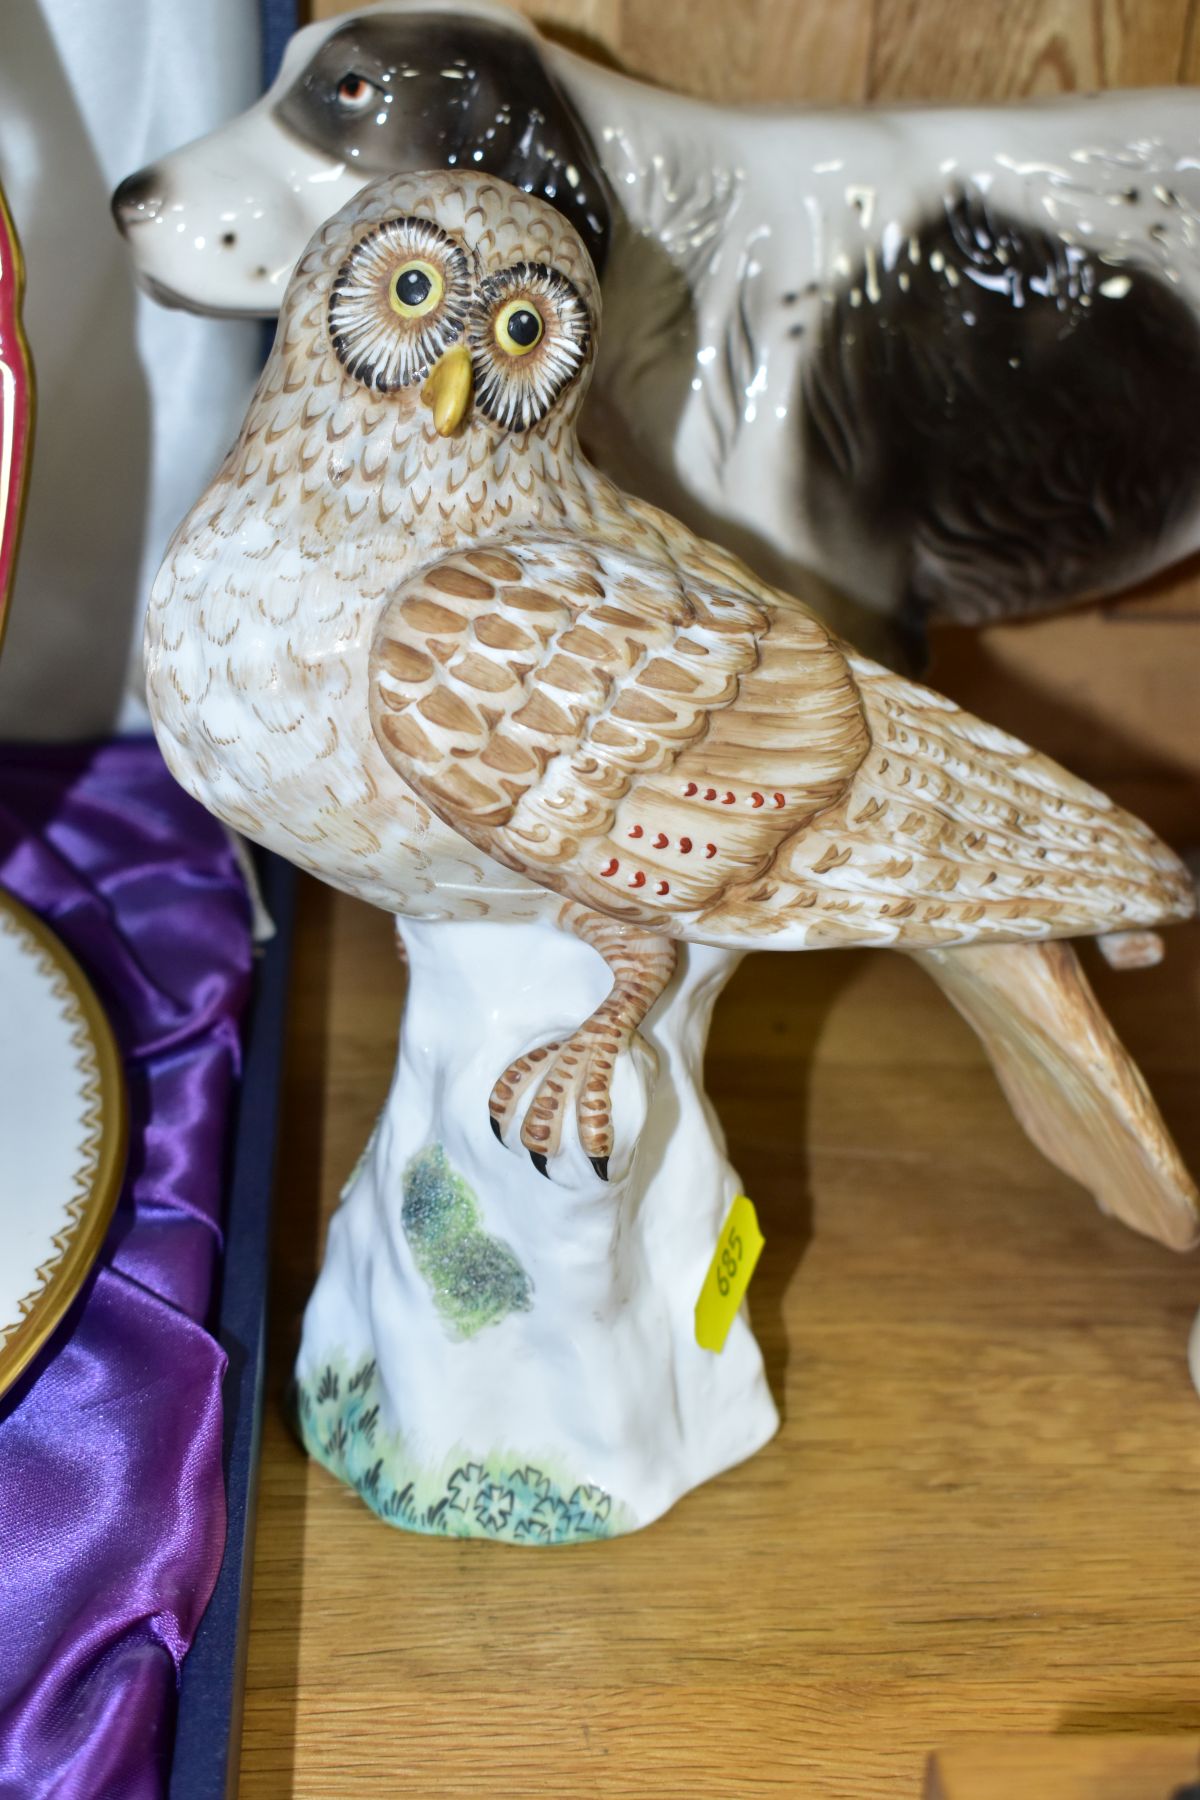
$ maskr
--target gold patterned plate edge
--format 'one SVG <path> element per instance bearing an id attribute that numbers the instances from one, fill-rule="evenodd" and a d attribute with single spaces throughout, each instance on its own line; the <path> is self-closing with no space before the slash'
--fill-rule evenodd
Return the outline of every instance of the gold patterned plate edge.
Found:
<path id="1" fill-rule="evenodd" d="M 84 1079 L 86 1139 L 74 1194 L 65 1207 L 71 1223 L 53 1236 L 54 1252 L 38 1266 L 39 1284 L 19 1302 L 20 1322 L 0 1340 L 0 1395 L 8 1389 L 47 1341 L 79 1290 L 102 1245 L 122 1185 L 128 1145 L 128 1122 L 124 1077 L 112 1029 L 86 976 L 56 934 L 14 897 L 0 889 L 0 931 L 25 939 L 72 1029 L 71 1042 L 78 1052 L 76 1068 Z"/>

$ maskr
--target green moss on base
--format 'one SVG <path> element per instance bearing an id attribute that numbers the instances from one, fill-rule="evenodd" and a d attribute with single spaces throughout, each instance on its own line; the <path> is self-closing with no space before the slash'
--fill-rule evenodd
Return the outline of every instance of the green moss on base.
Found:
<path id="1" fill-rule="evenodd" d="M 460 1538 L 485 1538 L 521 1544 L 567 1544 L 607 1538 L 635 1528 L 627 1510 L 602 1489 L 561 1478 L 561 1473 L 498 1454 L 450 1459 L 439 1472 L 414 1465 L 400 1436 L 379 1431 L 380 1403 L 375 1362 L 367 1361 L 350 1375 L 340 1358 L 327 1362 L 314 1383 L 299 1382 L 295 1390 L 297 1426 L 309 1453 L 348 1485 L 386 1522 L 416 1532 Z"/>
<path id="2" fill-rule="evenodd" d="M 480 1207 L 472 1188 L 453 1169 L 442 1146 L 434 1144 L 413 1158 L 404 1173 L 402 1224 L 418 1270 L 430 1290 L 440 1315 L 461 1337 L 470 1337 L 515 1311 L 529 1311 L 533 1285 L 511 1249 L 482 1229 Z"/>

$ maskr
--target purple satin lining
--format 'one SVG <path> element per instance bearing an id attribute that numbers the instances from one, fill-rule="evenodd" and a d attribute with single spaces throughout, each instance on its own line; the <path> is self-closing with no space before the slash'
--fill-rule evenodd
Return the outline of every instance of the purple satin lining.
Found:
<path id="1" fill-rule="evenodd" d="M 122 1051 L 130 1100 L 130 1155 L 124 1191 L 98 1268 L 52 1342 L 0 1404 L 0 1797 L 9 1800 L 151 1800 L 166 1789 L 179 1667 L 212 1592 L 224 1544 L 221 1387 L 226 1357 L 204 1328 L 218 1256 L 226 1126 L 239 1059 L 239 1021 L 249 987 L 251 951 L 246 891 L 221 830 L 170 778 L 153 743 L 138 740 L 81 747 L 0 747 L 0 882 L 53 925 L 86 971 L 107 1011 Z"/>

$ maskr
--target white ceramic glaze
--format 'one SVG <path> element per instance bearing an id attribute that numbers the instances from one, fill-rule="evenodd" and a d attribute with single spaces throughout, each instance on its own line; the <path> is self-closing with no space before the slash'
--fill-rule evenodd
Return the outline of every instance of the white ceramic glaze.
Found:
<path id="1" fill-rule="evenodd" d="M 726 953 L 692 947 L 644 1034 L 659 1065 L 657 1081 L 641 1081 L 626 1060 L 618 1102 L 624 1134 L 609 1184 L 575 1154 L 570 1180 L 553 1184 L 510 1156 L 486 1128 L 488 1095 L 498 1068 L 556 1027 L 566 1033 L 602 999 L 609 983 L 600 960 L 553 927 L 403 923 L 410 974 L 399 1061 L 385 1109 L 331 1226 L 322 1272 L 306 1313 L 298 1367 L 300 1424 L 307 1446 L 385 1517 L 414 1529 L 537 1543 L 605 1536 L 646 1524 L 691 1488 L 760 1448 L 778 1425 L 758 1350 L 743 1311 L 719 1356 L 695 1343 L 693 1309 L 737 1182 L 701 1087 L 703 1049 L 713 1002 L 737 960 Z M 421 1211 L 422 1175 L 436 1198 Z"/>
<path id="2" fill-rule="evenodd" d="M 719 108 L 640 85 L 537 37 L 526 22 L 499 6 L 399 1 L 299 32 L 272 92 L 235 122 L 145 170 L 123 216 L 142 278 L 201 310 L 272 312 L 309 232 L 356 189 L 365 173 L 436 165 L 457 138 L 404 108 L 422 70 L 421 37 L 435 20 L 458 49 L 444 107 L 461 87 L 494 108 L 496 46 L 478 35 L 488 25 L 532 51 L 571 113 L 544 126 L 551 176 L 533 171 L 540 191 L 562 204 L 574 181 L 594 179 L 554 154 L 555 128 L 581 125 L 612 200 L 605 281 L 608 326 L 586 433 L 601 465 L 621 481 L 743 554 L 764 577 L 793 588 L 806 569 L 832 584 L 818 600 L 826 616 L 876 651 L 897 648 L 891 626 L 918 635 L 928 615 L 970 619 L 1039 609 L 1126 584 L 1200 544 L 1200 473 L 1184 424 L 1200 395 L 1196 318 L 1200 289 L 1200 130 L 1194 96 L 1186 89 L 1102 95 L 998 107 L 805 110 Z M 840 365 L 860 321 L 877 323 L 876 361 L 915 333 L 904 297 L 926 282 L 932 358 L 943 326 L 959 332 L 951 363 L 963 373 L 964 444 L 980 461 L 955 485 L 965 451 L 938 465 L 940 384 L 920 389 L 916 439 L 886 413 L 886 381 Z M 315 105 L 326 43 L 342 44 L 349 81 L 365 69 L 379 87 Z M 487 168 L 495 132 L 482 116 L 463 156 Z M 1007 316 L 1000 331 L 971 329 L 1000 287 Z M 1076 345 L 1059 361 L 1038 361 L 1056 333 Z M 1004 230 L 1025 234 L 1006 271 Z M 363 132 L 362 109 L 378 109 L 378 131 Z M 910 479 L 914 490 L 898 512 L 894 495 Z M 850 592 L 868 616 L 850 611 L 837 593 Z M 1021 260 L 1051 258 L 1041 278 Z M 999 244 L 978 252 L 989 227 Z"/>

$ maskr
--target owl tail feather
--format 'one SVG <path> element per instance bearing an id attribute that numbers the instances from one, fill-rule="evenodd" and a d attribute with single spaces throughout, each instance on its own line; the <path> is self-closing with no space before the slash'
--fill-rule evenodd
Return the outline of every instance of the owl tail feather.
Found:
<path id="1" fill-rule="evenodd" d="M 1069 943 L 1057 941 L 920 951 L 914 955 L 981 1039 L 1012 1108 L 1029 1136 L 1048 1159 L 1091 1191 L 1101 1210 L 1172 1249 L 1187 1250 L 1200 1241 L 1200 1198 L 1141 1074 L 1109 1024 Z"/>

